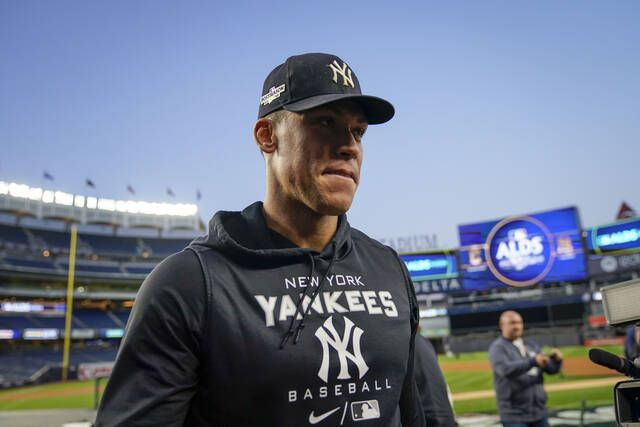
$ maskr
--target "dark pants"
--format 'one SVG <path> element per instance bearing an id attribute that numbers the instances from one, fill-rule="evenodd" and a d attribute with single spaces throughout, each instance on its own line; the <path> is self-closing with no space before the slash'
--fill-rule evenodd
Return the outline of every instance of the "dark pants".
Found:
<path id="1" fill-rule="evenodd" d="M 524 422 L 510 421 L 504 422 L 506 421 L 501 421 L 503 427 L 549 427 L 546 416 L 545 418 L 539 420 L 534 422 Z"/>

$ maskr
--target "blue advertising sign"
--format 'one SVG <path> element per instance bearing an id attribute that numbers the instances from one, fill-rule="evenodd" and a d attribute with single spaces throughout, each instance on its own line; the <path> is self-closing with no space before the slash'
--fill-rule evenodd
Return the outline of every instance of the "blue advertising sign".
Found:
<path id="1" fill-rule="evenodd" d="M 534 214 L 508 217 L 501 220 L 459 226 L 460 247 L 459 251 L 460 273 L 465 290 L 484 290 L 496 287 L 525 287 L 543 283 L 586 279 L 587 275 L 586 263 L 577 211 L 575 207 L 561 209 Z"/>
<path id="2" fill-rule="evenodd" d="M 594 227 L 587 230 L 587 246 L 589 250 L 597 254 L 606 253 L 627 253 L 640 251 L 640 218 L 621 221 L 611 224 Z"/>
<path id="3" fill-rule="evenodd" d="M 430 252 L 406 254 L 401 254 L 400 257 L 407 267 L 412 281 L 434 280 L 454 278 L 458 277 L 458 269 L 455 254 L 443 251 L 437 252 Z"/>

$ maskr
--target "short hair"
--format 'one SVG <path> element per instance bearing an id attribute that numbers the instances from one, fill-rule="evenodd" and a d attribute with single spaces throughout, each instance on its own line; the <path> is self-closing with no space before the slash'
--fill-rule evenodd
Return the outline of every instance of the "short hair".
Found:
<path id="1" fill-rule="evenodd" d="M 267 118 L 274 122 L 276 124 L 278 124 L 284 120 L 288 114 L 288 111 L 284 110 L 285 109 L 280 109 L 266 115 L 265 118 Z"/>

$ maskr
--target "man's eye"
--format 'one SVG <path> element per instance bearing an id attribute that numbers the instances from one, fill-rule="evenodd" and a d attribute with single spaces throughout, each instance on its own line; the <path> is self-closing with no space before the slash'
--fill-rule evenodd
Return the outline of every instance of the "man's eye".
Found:
<path id="1" fill-rule="evenodd" d="M 355 128 L 351 130 L 353 134 L 359 141 L 363 137 L 366 131 L 366 129 L 362 128 Z"/>
<path id="2" fill-rule="evenodd" d="M 329 118 L 322 118 L 320 119 L 319 120 L 319 124 L 322 126 L 329 127 L 333 126 L 334 122 L 333 119 Z"/>

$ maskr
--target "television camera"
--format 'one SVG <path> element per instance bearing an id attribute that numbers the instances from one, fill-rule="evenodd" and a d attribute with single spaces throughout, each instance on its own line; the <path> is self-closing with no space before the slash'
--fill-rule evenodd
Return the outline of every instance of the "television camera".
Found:
<path id="1" fill-rule="evenodd" d="M 614 387 L 614 400 L 616 415 L 616 420 L 621 427 L 640 427 L 640 357 L 635 357 L 632 361 L 600 349 L 591 349 L 588 356 L 592 362 L 615 370 L 633 379 L 619 382 Z M 640 278 L 608 286 L 601 289 L 604 312 L 608 324 L 614 326 L 640 325 Z"/>

